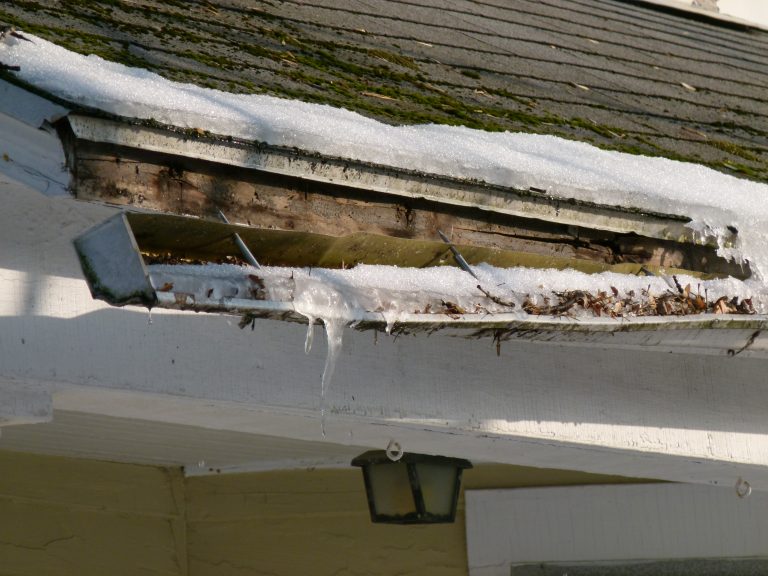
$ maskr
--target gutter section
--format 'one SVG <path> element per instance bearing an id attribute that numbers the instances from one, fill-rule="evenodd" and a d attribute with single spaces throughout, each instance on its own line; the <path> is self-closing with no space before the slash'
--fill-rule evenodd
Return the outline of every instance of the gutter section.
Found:
<path id="1" fill-rule="evenodd" d="M 390 334 L 440 334 L 468 338 L 486 338 L 493 341 L 498 349 L 507 341 L 520 340 L 621 349 L 634 349 L 706 355 L 768 357 L 768 338 L 764 337 L 768 322 L 765 316 L 729 314 L 704 314 L 685 316 L 602 318 L 532 315 L 519 311 L 490 313 L 486 311 L 434 311 L 399 314 L 395 320 L 376 310 L 361 310 L 343 319 L 343 324 L 359 331 L 373 330 Z M 299 310 L 291 298 L 272 301 L 253 268 L 237 269 L 240 277 L 227 277 L 234 282 L 255 282 L 251 289 L 235 290 L 236 297 L 226 296 L 204 288 L 215 277 L 204 267 L 185 266 L 183 273 L 163 272 L 153 280 L 152 272 L 148 270 L 125 215 L 119 214 L 86 232 L 75 244 L 93 295 L 114 305 L 137 304 L 180 310 L 240 315 L 242 329 L 258 318 L 307 323 L 307 315 Z"/>

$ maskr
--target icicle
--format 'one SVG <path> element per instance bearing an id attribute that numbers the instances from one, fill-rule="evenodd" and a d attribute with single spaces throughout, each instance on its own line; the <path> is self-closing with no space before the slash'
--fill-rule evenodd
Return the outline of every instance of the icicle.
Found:
<path id="1" fill-rule="evenodd" d="M 307 332 L 305 340 L 305 354 L 309 354 L 311 350 L 313 342 L 314 336 L 314 328 L 315 318 L 311 317 L 308 317 L 308 325 Z"/>
<path id="2" fill-rule="evenodd" d="M 325 328 L 327 344 L 327 355 L 321 381 L 321 430 L 325 438 L 326 393 L 334 372 L 336 362 L 341 350 L 342 344 L 343 330 L 346 325 L 354 320 L 356 315 L 351 309 L 360 310 L 359 306 L 351 306 L 349 301 L 338 288 L 320 279 L 296 277 L 295 280 L 293 301 L 295 310 L 307 318 L 309 324 L 305 344 L 305 351 L 309 352 L 312 346 L 314 321 L 318 318 L 322 321 Z"/>
<path id="3" fill-rule="evenodd" d="M 148 325 L 152 325 L 153 323 L 152 313 L 152 309 L 150 308 L 148 308 Z"/>
<path id="4" fill-rule="evenodd" d="M 343 330 L 346 323 L 344 320 L 337 318 L 322 318 L 325 328 L 327 344 L 327 355 L 321 382 L 321 427 L 322 437 L 326 436 L 325 424 L 326 402 L 326 395 L 328 386 L 335 370 L 335 365 L 342 348 L 343 334 Z"/>
<path id="5" fill-rule="evenodd" d="M 389 335 L 397 319 L 397 312 L 393 310 L 386 310 L 382 312 L 382 314 L 386 322 L 385 331 L 386 334 Z"/>
<path id="6" fill-rule="evenodd" d="M 397 298 L 393 298 L 389 296 L 383 305 L 380 311 L 386 323 L 385 328 L 385 333 L 389 335 L 403 312 L 403 303 L 398 301 Z"/>

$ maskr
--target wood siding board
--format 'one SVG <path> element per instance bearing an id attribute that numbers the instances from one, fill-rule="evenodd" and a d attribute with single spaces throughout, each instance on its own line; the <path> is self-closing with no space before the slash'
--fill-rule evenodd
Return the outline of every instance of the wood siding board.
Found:
<path id="1" fill-rule="evenodd" d="M 179 575 L 176 542 L 168 519 L 124 514 L 117 515 L 40 503 L 20 502 L 0 500 L 0 574 L 4 571 L 19 576 L 46 574 L 76 574 L 84 576 L 110 574 L 115 576 L 144 574 L 167 575 Z"/>
<path id="2" fill-rule="evenodd" d="M 185 527 L 183 491 L 185 483 L 179 469 L 121 464 L 99 461 L 0 451 L 0 576 L 36 576 L 43 574 L 75 574 L 84 576 L 152 574 L 156 576 L 186 576 L 186 544 L 182 535 Z"/>
<path id="3" fill-rule="evenodd" d="M 156 467 L 104 462 L 61 457 L 41 457 L 24 453 L 0 451 L 0 499 L 21 499 L 25 501 L 52 500 L 64 507 L 82 508 L 91 511 L 101 511 L 106 514 L 122 513 L 154 516 L 160 518 L 172 518 L 178 514 L 178 507 L 174 497 L 175 484 L 179 481 L 174 474 Z"/>
<path id="4" fill-rule="evenodd" d="M 768 501 L 763 493 L 752 493 L 748 502 L 736 497 L 732 488 L 665 483 L 652 485 L 555 487 L 518 490 L 473 491 L 468 493 L 467 531 L 469 544 L 470 574 L 507 576 L 511 565 L 549 563 L 575 564 L 624 563 L 696 559 L 765 558 L 766 512 Z M 667 573 L 695 574 L 699 572 L 682 566 L 675 571 L 647 569 L 648 574 Z M 716 563 L 703 572 L 729 574 L 728 570 L 720 572 Z M 625 569 L 624 574 L 641 573 Z"/>

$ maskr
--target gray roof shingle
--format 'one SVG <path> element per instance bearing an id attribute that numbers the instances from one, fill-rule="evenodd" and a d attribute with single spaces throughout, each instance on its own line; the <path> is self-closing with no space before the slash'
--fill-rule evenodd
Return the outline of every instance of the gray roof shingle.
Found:
<path id="1" fill-rule="evenodd" d="M 439 122 L 481 128 L 554 134 L 624 151 L 665 156 L 695 162 L 765 181 L 768 169 L 768 32 L 624 0 L 522 0 L 512 3 L 499 0 L 367 0 L 263 1 L 225 0 L 190 2 L 147 0 L 112 0 L 41 2 L 26 0 L 0 6 L 0 20 L 74 49 L 156 71 L 167 77 L 237 92 L 265 93 L 346 107 L 391 123 Z"/>

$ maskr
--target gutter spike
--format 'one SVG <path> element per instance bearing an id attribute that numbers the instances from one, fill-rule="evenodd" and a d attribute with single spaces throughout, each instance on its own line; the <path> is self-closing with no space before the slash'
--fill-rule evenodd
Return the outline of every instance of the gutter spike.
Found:
<path id="1" fill-rule="evenodd" d="M 232 235 L 236 245 L 237 245 L 246 261 L 255 268 L 260 269 L 260 265 L 250 250 L 237 233 L 233 233 Z M 219 218 L 225 223 L 229 225 L 229 221 L 220 209 L 217 210 Z"/>
<path id="2" fill-rule="evenodd" d="M 449 247 L 456 261 L 461 268 L 470 274 L 476 279 L 479 280 L 479 279 L 466 261 L 460 253 L 449 239 L 442 231 L 438 229 L 437 231 L 441 238 Z"/>

